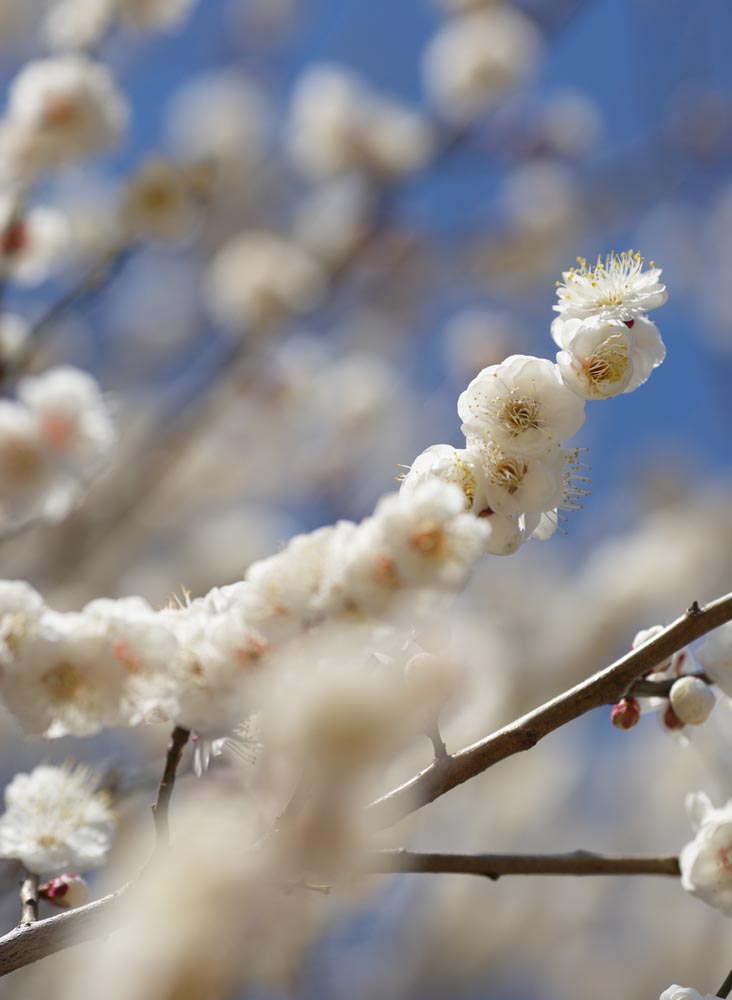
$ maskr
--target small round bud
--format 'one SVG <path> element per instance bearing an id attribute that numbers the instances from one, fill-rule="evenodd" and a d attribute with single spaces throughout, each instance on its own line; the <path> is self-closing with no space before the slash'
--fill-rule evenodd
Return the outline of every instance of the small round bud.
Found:
<path id="1" fill-rule="evenodd" d="M 66 873 L 40 885 L 38 891 L 39 898 L 44 899 L 53 905 L 66 909 L 76 908 L 85 904 L 89 899 L 89 892 L 87 884 L 83 878 L 74 874 Z"/>
<path id="2" fill-rule="evenodd" d="M 676 681 L 671 689 L 670 696 L 670 702 L 674 712 L 682 723 L 692 725 L 699 725 L 707 720 L 715 704 L 715 695 L 709 686 L 697 677 L 685 676 Z"/>
<path id="3" fill-rule="evenodd" d="M 680 718 L 676 714 L 672 706 L 668 705 L 661 717 L 662 726 L 668 730 L 683 730 L 684 724 Z"/>
<path id="4" fill-rule="evenodd" d="M 633 728 L 638 722 L 640 718 L 640 706 L 638 700 L 634 698 L 625 699 L 613 706 L 611 713 L 611 721 L 614 726 L 622 730 L 627 730 Z"/>

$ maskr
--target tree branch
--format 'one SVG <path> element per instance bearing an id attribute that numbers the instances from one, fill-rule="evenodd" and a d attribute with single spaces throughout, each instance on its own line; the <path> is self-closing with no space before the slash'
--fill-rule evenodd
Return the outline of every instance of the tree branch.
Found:
<path id="1" fill-rule="evenodd" d="M 388 849 L 373 852 L 370 857 L 372 873 L 434 873 L 461 874 L 482 876 L 495 881 L 506 875 L 561 876 L 652 875 L 678 877 L 680 873 L 678 858 L 674 856 L 607 856 L 581 850 L 572 853 L 551 855 L 489 854 L 459 854 L 432 852 L 416 853 L 401 849 Z"/>
<path id="2" fill-rule="evenodd" d="M 39 876 L 35 874 L 25 871 L 23 880 L 20 887 L 21 916 L 19 926 L 32 924 L 38 920 L 38 898 Z"/>
<path id="3" fill-rule="evenodd" d="M 732 990 L 732 972 L 731 970 L 722 984 L 716 994 L 716 996 L 723 998 L 727 998 Z"/>
<path id="4" fill-rule="evenodd" d="M 732 593 L 716 600 L 701 609 L 696 600 L 683 615 L 650 641 L 574 687 L 487 737 L 451 755 L 436 760 L 421 772 L 368 806 L 368 812 L 379 828 L 389 826 L 510 756 L 532 748 L 545 736 L 597 707 L 615 704 L 628 693 L 633 684 L 686 645 L 732 619 Z"/>
<path id="5" fill-rule="evenodd" d="M 176 726 L 172 732 L 167 751 L 164 769 L 159 786 L 156 800 L 152 807 L 156 834 L 156 841 L 155 854 L 167 848 L 170 840 L 169 821 L 169 806 L 175 784 L 176 774 L 184 749 L 190 735 L 190 731 L 180 726 Z"/>

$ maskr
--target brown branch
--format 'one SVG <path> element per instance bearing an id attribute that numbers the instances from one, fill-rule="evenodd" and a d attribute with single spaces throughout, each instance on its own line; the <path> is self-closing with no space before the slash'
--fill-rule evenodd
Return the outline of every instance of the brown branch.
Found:
<path id="1" fill-rule="evenodd" d="M 732 972 L 731 970 L 722 984 L 716 994 L 716 996 L 723 998 L 727 998 L 732 990 Z"/>
<path id="2" fill-rule="evenodd" d="M 19 926 L 29 925 L 35 923 L 38 919 L 38 898 L 39 876 L 35 874 L 26 871 L 22 882 L 20 888 L 21 916 Z"/>
<path id="3" fill-rule="evenodd" d="M 185 747 L 190 735 L 190 731 L 180 726 L 176 726 L 172 732 L 167 751 L 164 769 L 159 786 L 156 800 L 152 807 L 156 836 L 156 854 L 168 847 L 170 838 L 169 823 L 169 806 L 175 784 L 176 774 Z"/>
<path id="4" fill-rule="evenodd" d="M 403 873 L 461 874 L 482 876 L 495 881 L 504 876 L 513 875 L 558 876 L 652 875 L 678 877 L 680 873 L 678 856 L 607 856 L 581 850 L 571 853 L 551 855 L 531 854 L 458 854 L 434 852 L 417 853 L 401 849 L 388 849 L 373 852 L 370 857 L 372 873 L 398 872 Z"/>
<path id="5" fill-rule="evenodd" d="M 367 810 L 378 827 L 389 826 L 510 756 L 532 748 L 545 736 L 595 708 L 617 703 L 637 681 L 686 645 L 732 619 L 732 593 L 712 602 L 702 609 L 695 601 L 687 612 L 649 642 L 627 654 L 613 664 L 489 736 L 445 758 L 436 760 L 421 772 L 371 804 Z"/>

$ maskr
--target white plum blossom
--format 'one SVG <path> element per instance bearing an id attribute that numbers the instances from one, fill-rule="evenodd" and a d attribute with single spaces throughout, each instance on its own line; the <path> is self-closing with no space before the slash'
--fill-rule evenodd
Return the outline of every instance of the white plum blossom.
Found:
<path id="1" fill-rule="evenodd" d="M 22 522 L 44 514 L 48 506 L 49 496 L 54 485 L 54 471 L 48 460 L 47 451 L 36 420 L 26 408 L 11 400 L 0 400 L 0 524 Z"/>
<path id="2" fill-rule="evenodd" d="M 586 319 L 557 317 L 552 324 L 552 336 L 561 349 L 557 356 L 557 363 L 565 383 L 586 399 L 604 399 L 633 391 L 645 382 L 653 370 L 663 362 L 666 351 L 658 329 L 646 316 L 624 321 L 594 317 Z"/>
<path id="3" fill-rule="evenodd" d="M 128 110 L 125 101 L 105 67 L 80 55 L 63 55 L 55 58 L 28 63 L 11 84 L 8 105 L 8 118 L 11 124 L 25 133 L 33 147 L 28 159 L 40 167 L 46 168 L 75 163 L 89 156 L 103 152 L 118 142 L 127 124 Z"/>
<path id="4" fill-rule="evenodd" d="M 172 161 L 159 157 L 155 157 L 148 160 L 130 180 L 124 195 L 121 210 L 121 225 L 132 238 L 157 241 L 178 241 L 187 236 L 192 229 L 196 216 L 187 173 L 184 168 Z"/>
<path id="5" fill-rule="evenodd" d="M 1 198 L 0 203 L 0 277 L 10 279 L 22 285 L 39 284 L 63 263 L 64 255 L 68 256 L 70 240 L 70 227 L 63 215 L 55 209 L 43 206 L 33 207 L 24 212 L 9 198 Z"/>
<path id="6" fill-rule="evenodd" d="M 211 315 L 227 329 L 239 333 L 261 328 L 292 313 L 304 312 L 316 305 L 325 287 L 325 274 L 321 265 L 313 256 L 291 241 L 267 232 L 246 232 L 225 244 L 212 261 L 206 277 L 206 298 Z"/>
<path id="7" fill-rule="evenodd" d="M 473 119 L 492 109 L 510 92 L 527 81 L 536 68 L 542 53 L 542 42 L 537 28 L 528 17 L 511 5 L 499 5 L 455 18 L 443 26 L 428 47 L 423 60 L 423 74 L 426 87 L 440 112 L 449 120 L 460 123 Z"/>
<path id="8" fill-rule="evenodd" d="M 99 867 L 105 863 L 111 844 L 115 823 L 107 795 L 97 791 L 98 779 L 87 767 L 80 765 L 75 768 L 40 765 L 29 774 L 17 774 L 5 790 L 6 811 L 0 819 L 0 857 L 19 860 L 29 872 L 47 875 L 58 875 L 70 871 L 86 871 Z"/>
<path id="9" fill-rule="evenodd" d="M 599 257 L 594 266 L 588 264 L 585 258 L 578 258 L 578 266 L 562 273 L 563 281 L 557 283 L 557 303 L 553 308 L 565 319 L 576 318 L 583 319 L 594 317 L 604 320 L 618 320 L 622 322 L 635 319 L 664 304 L 668 297 L 665 285 L 660 282 L 661 270 L 651 261 L 648 270 L 644 270 L 645 260 L 637 251 L 630 250 L 619 253 L 610 253 L 603 259 Z"/>
<path id="10" fill-rule="evenodd" d="M 557 367 L 547 360 L 515 354 L 500 364 L 485 368 L 459 397 L 458 412 L 463 422 L 462 429 L 469 443 L 488 438 L 499 447 L 514 455 L 536 456 L 544 454 L 563 440 L 575 434 L 584 421 L 584 405 L 581 399 L 567 388 Z"/>
<path id="11" fill-rule="evenodd" d="M 674 984 L 670 986 L 660 995 L 659 1000 L 715 1000 L 715 996 L 708 994 L 702 996 L 699 992 L 690 987 L 684 987 Z"/>
<path id="12" fill-rule="evenodd" d="M 479 515 L 485 506 L 484 476 L 481 451 L 472 448 L 457 449 L 450 445 L 438 444 L 429 447 L 414 460 L 401 482 L 401 493 L 410 494 L 429 478 L 436 478 L 444 482 L 458 485 L 463 492 L 467 508 Z"/>
<path id="13" fill-rule="evenodd" d="M 696 834 L 695 839 L 683 847 L 679 857 L 682 885 L 688 892 L 727 915 L 732 917 L 732 800 L 719 808 L 715 808 L 707 796 L 701 792 L 688 795 L 686 801 L 687 811 Z"/>
<path id="14" fill-rule="evenodd" d="M 489 443 L 484 447 L 483 468 L 486 479 L 485 494 L 488 507 L 498 514 L 538 514 L 562 506 L 566 498 L 565 479 L 567 471 L 568 454 L 559 448 L 545 456 L 529 456 L 507 451 Z"/>
<path id="15" fill-rule="evenodd" d="M 55 50 L 70 51 L 82 51 L 96 45 L 113 24 L 117 0 L 58 0 L 51 7 L 42 26 L 42 33 L 51 48 Z"/>
<path id="16" fill-rule="evenodd" d="M 315 178 L 324 178 L 345 171 L 361 171 L 379 176 L 396 176 L 413 171 L 424 163 L 432 149 L 432 136 L 428 125 L 421 117 L 396 101 L 374 92 L 358 76 L 339 66 L 324 64 L 309 68 L 298 82 L 293 96 L 289 132 L 289 145 L 294 160 L 303 172 Z"/>
<path id="17" fill-rule="evenodd" d="M 732 697 L 732 623 L 726 623 L 709 634 L 701 644 L 695 650 L 696 657 L 704 670 L 725 695 Z"/>

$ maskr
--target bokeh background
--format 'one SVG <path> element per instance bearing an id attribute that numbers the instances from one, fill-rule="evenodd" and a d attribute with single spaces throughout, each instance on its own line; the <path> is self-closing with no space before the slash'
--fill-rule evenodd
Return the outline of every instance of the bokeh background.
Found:
<path id="1" fill-rule="evenodd" d="M 199 0 L 184 23 L 167 35 L 113 34 L 99 49 L 131 101 L 133 120 L 125 145 L 115 156 L 52 178 L 38 195 L 69 213 L 75 241 L 67 270 L 32 290 L 6 290 L 11 307 L 38 316 L 105 250 L 120 188 L 148 154 L 228 156 L 196 231 L 180 244 L 143 246 L 119 260 L 96 295 L 82 297 L 44 339 L 34 363 L 39 370 L 59 360 L 92 370 L 113 399 L 122 437 L 116 460 L 78 509 L 59 525 L 39 525 L 1 544 L 2 576 L 29 579 L 58 608 L 77 608 L 92 597 L 140 593 L 158 606 L 183 586 L 195 595 L 240 576 L 250 561 L 276 551 L 291 534 L 344 518 L 362 518 L 424 446 L 461 440 L 455 399 L 478 369 L 515 352 L 553 357 L 549 332 L 556 279 L 575 259 L 633 247 L 663 268 L 670 301 L 657 316 L 669 356 L 639 392 L 594 406 L 575 443 L 586 448 L 593 491 L 549 543 L 531 542 L 511 558 L 489 558 L 452 617 L 453 638 L 468 668 L 471 697 L 444 722 L 449 746 L 478 737 L 594 670 L 627 648 L 636 631 L 730 589 L 732 546 L 729 467 L 732 420 L 732 8 L 723 0 L 529 0 L 519 5 L 540 29 L 545 43 L 530 80 L 461 129 L 441 120 L 423 86 L 422 54 L 452 13 L 431 0 Z M 335 906 L 331 926 L 294 981 L 262 996 L 537 998 L 655 996 L 672 981 L 712 992 L 728 970 L 730 925 L 669 882 L 506 879 L 496 884 L 442 876 L 404 876 L 383 881 L 354 909 Z M 600 712 L 434 805 L 404 836 L 424 847 L 477 850 L 674 852 L 690 837 L 682 802 L 687 791 L 704 786 L 720 803 L 731 795 L 729 710 L 720 704 L 714 723 L 684 743 L 646 718 L 633 733 L 618 733 Z M 372 185 L 354 237 L 352 192 L 328 199 L 290 157 L 290 104 L 302 75 L 318 62 L 344 65 L 434 123 L 440 152 L 420 169 Z M 313 245 L 330 233 L 347 247 L 327 261 L 333 278 L 318 303 L 255 334 L 223 329 L 206 305 L 206 274 L 218 250 L 236 234 L 269 229 Z M 144 787 L 125 809 L 145 809 L 144 779 L 165 736 L 113 734 L 89 742 L 21 743 L 9 720 L 2 727 L 4 777 L 36 761 L 72 754 L 117 770 L 121 787 Z M 3 39 L 3 84 L 40 48 L 34 31 Z M 193 109 L 184 99 L 203 79 L 226 80 L 242 101 L 224 109 L 210 96 Z M 400 766 L 404 774 L 430 759 L 426 746 Z M 0 989 L 30 989 L 37 971 Z"/>

